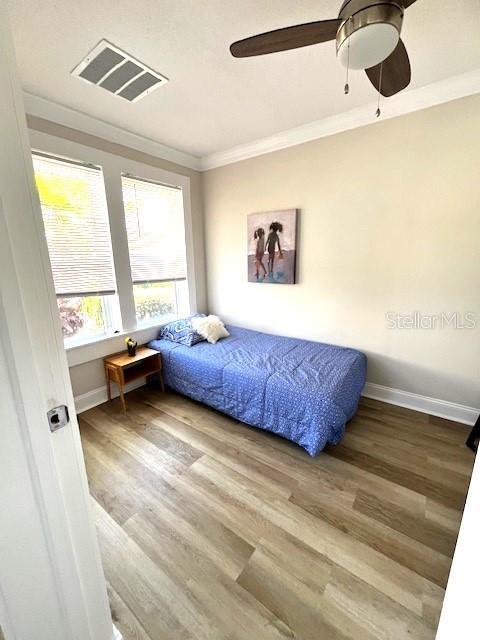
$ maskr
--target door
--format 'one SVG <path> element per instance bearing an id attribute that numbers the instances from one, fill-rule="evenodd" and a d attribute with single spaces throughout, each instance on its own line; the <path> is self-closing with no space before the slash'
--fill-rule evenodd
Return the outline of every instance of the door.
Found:
<path id="1" fill-rule="evenodd" d="M 6 640 L 112 640 L 113 634 L 103 573 L 90 508 L 88 489 L 65 352 L 63 345 L 38 198 L 34 184 L 33 170 L 20 88 L 15 68 L 13 47 L 4 3 L 0 0 L 0 361 L 0 623 Z M 52 434 L 49 429 L 47 412 L 58 405 L 67 405 L 71 422 Z"/>

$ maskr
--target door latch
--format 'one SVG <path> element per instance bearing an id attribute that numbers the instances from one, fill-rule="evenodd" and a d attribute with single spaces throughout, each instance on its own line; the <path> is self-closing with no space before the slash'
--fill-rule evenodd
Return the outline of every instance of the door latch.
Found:
<path id="1" fill-rule="evenodd" d="M 47 416 L 50 430 L 52 433 L 62 428 L 68 424 L 69 420 L 68 406 L 62 405 L 52 409 L 47 412 Z"/>

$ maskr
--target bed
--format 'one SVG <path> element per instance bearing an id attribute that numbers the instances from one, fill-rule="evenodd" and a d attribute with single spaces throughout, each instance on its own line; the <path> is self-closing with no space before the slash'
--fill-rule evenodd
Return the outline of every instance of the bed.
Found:
<path id="1" fill-rule="evenodd" d="M 277 336 L 227 325 L 230 336 L 212 345 L 204 341 L 189 347 L 164 339 L 151 341 L 148 346 L 162 353 L 164 379 L 167 386 L 180 393 L 206 404 L 250 425 L 273 432 L 300 445 L 312 456 L 317 455 L 328 443 L 336 444 L 343 438 L 346 423 L 355 414 L 366 377 L 366 356 L 357 350 L 304 340 Z"/>

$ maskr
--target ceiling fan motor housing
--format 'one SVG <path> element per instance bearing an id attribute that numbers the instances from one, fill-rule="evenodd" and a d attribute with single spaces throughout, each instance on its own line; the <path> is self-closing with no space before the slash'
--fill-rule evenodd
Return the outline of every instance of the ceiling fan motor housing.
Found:
<path id="1" fill-rule="evenodd" d="M 395 49 L 399 41 L 403 20 L 404 10 L 402 5 L 396 2 L 367 0 L 346 0 L 342 6 L 338 17 L 343 20 L 338 30 L 336 38 L 337 55 L 343 65 L 355 69 L 369 69 L 384 61 Z"/>

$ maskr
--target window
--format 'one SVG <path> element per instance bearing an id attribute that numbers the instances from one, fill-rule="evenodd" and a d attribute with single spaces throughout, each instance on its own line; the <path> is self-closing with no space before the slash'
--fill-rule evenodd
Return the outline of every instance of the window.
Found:
<path id="1" fill-rule="evenodd" d="M 129 176 L 122 176 L 122 185 L 123 195 L 137 324 L 144 325 L 162 321 L 172 316 L 188 314 L 189 310 L 187 277 L 183 199 L 183 194 L 180 188 L 168 186 Z"/>
<path id="2" fill-rule="evenodd" d="M 97 167 L 58 159 L 40 154 L 34 154 L 33 158 L 36 182 L 42 208 L 42 213 L 63 333 L 66 344 L 84 341 L 109 333 L 121 327 L 112 254 L 108 216 L 102 171 Z"/>
<path id="3" fill-rule="evenodd" d="M 186 242 L 184 216 L 184 189 L 188 195 L 188 178 L 178 175 L 179 187 L 119 173 L 118 159 L 101 152 L 96 156 L 111 178 L 105 182 L 102 168 L 85 162 L 58 157 L 52 154 L 34 151 L 33 157 L 34 168 L 65 345 L 71 347 L 98 340 L 122 331 L 130 332 L 151 327 L 190 313 L 190 301 L 187 277 Z M 73 143 L 61 146 L 61 153 L 78 153 L 81 159 L 85 151 Z M 174 178 L 171 174 L 146 168 L 147 175 L 158 175 L 167 180 Z"/>

